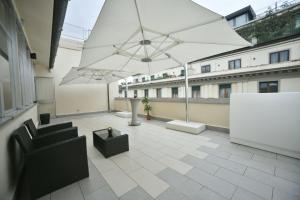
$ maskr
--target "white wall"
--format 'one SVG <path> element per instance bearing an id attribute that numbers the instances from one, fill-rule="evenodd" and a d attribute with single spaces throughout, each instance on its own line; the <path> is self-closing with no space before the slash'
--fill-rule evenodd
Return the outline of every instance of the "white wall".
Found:
<path id="1" fill-rule="evenodd" d="M 288 79 L 281 79 L 280 82 L 280 91 L 283 92 L 300 92 L 300 78 L 290 78 Z"/>
<path id="2" fill-rule="evenodd" d="M 68 72 L 72 67 L 78 67 L 80 62 L 82 46 L 82 42 L 63 38 L 61 38 L 60 45 L 57 54 L 54 66 L 52 72 L 43 71 L 43 69 L 37 70 L 37 76 L 50 76 L 54 77 L 55 83 L 55 90 L 56 112 L 56 116 L 62 115 L 66 115 L 80 113 L 84 113 L 106 111 L 108 110 L 107 84 L 85 84 L 63 85 L 59 85 L 62 79 Z M 112 83 L 110 87 L 110 101 L 113 101 L 114 97 L 119 96 L 118 91 L 117 83 Z"/>
<path id="3" fill-rule="evenodd" d="M 282 154 L 300 159 L 300 111 L 300 92 L 296 93 L 278 93 L 260 94 L 248 93 L 232 94 L 230 102 L 230 133 L 231 141 L 234 142 Z"/>
<path id="4" fill-rule="evenodd" d="M 11 136 L 12 132 L 22 125 L 25 120 L 32 118 L 34 123 L 38 124 L 37 107 L 35 104 L 35 106 L 9 121 L 5 124 L 1 125 L 0 130 L 0 199 L 12 199 L 16 188 L 16 182 L 19 175 L 18 173 L 20 169 L 20 154 L 19 149 L 17 144 L 16 146 L 15 140 L 12 140 Z"/>

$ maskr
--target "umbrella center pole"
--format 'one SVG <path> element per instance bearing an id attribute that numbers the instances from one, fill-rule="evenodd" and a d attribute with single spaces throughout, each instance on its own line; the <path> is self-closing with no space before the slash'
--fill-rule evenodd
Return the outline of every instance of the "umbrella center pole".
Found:
<path id="1" fill-rule="evenodd" d="M 126 110 L 129 111 L 128 97 L 128 84 L 126 79 L 125 81 L 126 85 L 125 86 L 125 91 L 126 105 Z"/>
<path id="2" fill-rule="evenodd" d="M 184 67 L 185 73 L 185 111 L 186 117 L 185 115 L 186 122 L 189 122 L 189 109 L 188 94 L 188 63 L 185 63 Z"/>

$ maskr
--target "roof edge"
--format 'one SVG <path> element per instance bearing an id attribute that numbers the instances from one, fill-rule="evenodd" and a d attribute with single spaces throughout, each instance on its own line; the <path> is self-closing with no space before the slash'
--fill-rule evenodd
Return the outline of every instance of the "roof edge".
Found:
<path id="1" fill-rule="evenodd" d="M 58 47 L 64 21 L 67 9 L 68 1 L 69 0 L 54 0 L 53 11 L 53 16 L 52 29 L 50 53 L 49 64 L 49 69 L 52 69 L 54 66 L 55 59 Z"/>

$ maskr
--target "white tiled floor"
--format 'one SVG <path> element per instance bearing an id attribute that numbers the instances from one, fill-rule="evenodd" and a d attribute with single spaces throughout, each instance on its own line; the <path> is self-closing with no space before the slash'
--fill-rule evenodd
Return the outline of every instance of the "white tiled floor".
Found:
<path id="1" fill-rule="evenodd" d="M 89 161 L 90 177 L 47 195 L 43 199 L 57 200 L 61 199 L 68 200 L 84 199 L 93 200 L 113 200 L 117 199 L 126 200 L 149 200 L 153 199 L 168 200 L 180 199 L 191 200 L 223 199 L 244 200 L 268 199 L 277 200 L 300 199 L 300 161 L 270 152 L 230 143 L 228 134 L 211 131 L 206 131 L 199 135 L 193 135 L 166 129 L 163 122 L 153 120 L 149 121 L 143 121 L 142 125 L 137 127 L 131 127 L 127 125 L 128 119 L 115 116 L 111 114 L 97 114 L 58 119 L 54 121 L 67 121 L 72 120 L 75 126 L 79 127 L 79 135 L 86 135 Z M 107 159 L 102 156 L 92 145 L 92 131 L 109 127 L 113 127 L 129 135 L 130 151 Z"/>

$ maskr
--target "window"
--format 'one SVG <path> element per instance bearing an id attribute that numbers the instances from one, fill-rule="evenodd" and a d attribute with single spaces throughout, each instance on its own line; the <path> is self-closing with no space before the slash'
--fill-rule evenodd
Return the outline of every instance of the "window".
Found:
<path id="1" fill-rule="evenodd" d="M 201 94 L 200 93 L 200 86 L 192 86 L 192 98 L 200 98 Z"/>
<path id="2" fill-rule="evenodd" d="M 223 84 L 219 85 L 219 98 L 230 98 L 231 88 L 231 84 Z"/>
<path id="3" fill-rule="evenodd" d="M 201 66 L 201 73 L 207 73 L 211 71 L 211 69 L 210 65 L 203 65 L 205 66 Z"/>
<path id="4" fill-rule="evenodd" d="M 149 97 L 149 91 L 150 90 L 146 89 L 144 91 L 144 97 L 148 97 L 147 98 Z"/>
<path id="5" fill-rule="evenodd" d="M 270 81 L 266 82 L 260 82 L 259 85 L 259 92 L 262 93 L 277 93 L 278 91 L 278 81 Z"/>
<path id="6" fill-rule="evenodd" d="M 228 21 L 229 23 L 233 28 L 241 26 L 245 24 L 249 21 L 249 17 L 248 14 L 245 13 L 245 14 L 238 16 Z"/>
<path id="7" fill-rule="evenodd" d="M 145 82 L 146 80 L 144 76 L 142 79 L 142 82 Z"/>
<path id="8" fill-rule="evenodd" d="M 11 110 L 13 107 L 13 98 L 12 94 L 11 77 L 11 71 L 9 62 L 8 45 L 9 38 L 8 37 L 0 25 L 0 82 L 2 101 L 2 108 L 4 112 L 7 111 Z"/>
<path id="9" fill-rule="evenodd" d="M 138 83 L 139 81 L 137 77 L 135 80 L 135 83 Z"/>
<path id="10" fill-rule="evenodd" d="M 119 85 L 118 88 L 119 94 L 122 94 L 122 85 Z"/>
<path id="11" fill-rule="evenodd" d="M 124 97 L 127 98 L 127 90 L 125 90 L 124 93 Z"/>
<path id="12" fill-rule="evenodd" d="M 270 59 L 269 57 L 270 63 L 270 64 L 283 62 L 288 61 L 289 61 L 289 50 L 285 50 L 283 51 L 282 51 L 270 53 Z"/>
<path id="13" fill-rule="evenodd" d="M 172 89 L 171 87 L 172 97 L 173 98 L 178 98 L 178 87 L 173 87 Z"/>
<path id="14" fill-rule="evenodd" d="M 137 90 L 134 90 L 134 98 L 137 98 L 138 97 L 138 93 Z"/>
<path id="15" fill-rule="evenodd" d="M 161 88 L 157 88 L 156 91 L 156 97 L 158 98 L 162 98 L 162 89 Z"/>
<path id="16" fill-rule="evenodd" d="M 155 78 L 155 76 L 153 75 L 151 75 L 151 80 L 154 80 Z"/>
<path id="17" fill-rule="evenodd" d="M 33 64 L 30 58 L 30 52 L 23 32 L 13 8 L 9 2 L 10 1 L 0 1 L 0 122 L 2 117 L 14 116 L 17 111 L 22 111 L 28 106 L 32 105 L 35 100 L 35 94 L 34 71 Z"/>
<path id="18" fill-rule="evenodd" d="M 296 14 L 295 26 L 296 30 L 298 28 L 300 28 L 300 12 L 299 12 L 297 13 Z"/>
<path id="19" fill-rule="evenodd" d="M 180 75 L 181 76 L 185 76 L 185 70 L 181 70 Z"/>
<path id="20" fill-rule="evenodd" d="M 228 62 L 228 68 L 231 69 L 236 69 L 241 68 L 241 59 L 235 59 L 237 60 L 232 60 Z"/>
<path id="21" fill-rule="evenodd" d="M 168 78 L 168 74 L 167 73 L 163 73 L 163 78 Z"/>

